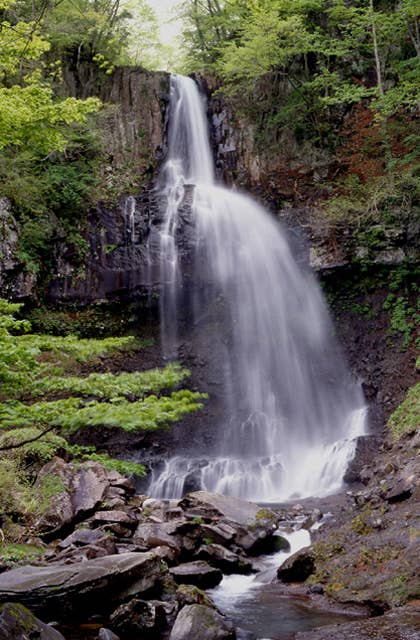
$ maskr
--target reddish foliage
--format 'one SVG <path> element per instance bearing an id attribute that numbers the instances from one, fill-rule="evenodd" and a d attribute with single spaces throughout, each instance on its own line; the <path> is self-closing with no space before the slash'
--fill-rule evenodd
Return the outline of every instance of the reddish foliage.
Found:
<path id="1" fill-rule="evenodd" d="M 339 160 L 347 169 L 348 174 L 353 174 L 358 176 L 362 181 L 366 181 L 372 177 L 382 175 L 385 169 L 385 154 L 383 137 L 380 125 L 374 122 L 374 113 L 368 108 L 358 103 L 352 110 L 340 134 L 346 139 L 338 152 Z"/>
<path id="2" fill-rule="evenodd" d="M 374 111 L 361 104 L 357 104 L 352 110 L 339 134 L 346 139 L 338 151 L 338 162 L 345 167 L 348 174 L 357 175 L 362 182 L 366 182 L 372 177 L 384 175 L 386 167 L 386 142 L 393 158 L 402 158 L 413 149 L 414 143 L 411 145 L 407 144 L 406 139 L 410 131 L 415 131 L 416 124 L 413 116 L 403 113 L 387 120 L 383 125 L 376 123 L 374 117 Z"/>

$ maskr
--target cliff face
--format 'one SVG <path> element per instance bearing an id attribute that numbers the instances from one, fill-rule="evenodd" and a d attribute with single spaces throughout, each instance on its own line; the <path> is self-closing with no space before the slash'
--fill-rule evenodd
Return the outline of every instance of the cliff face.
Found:
<path id="1" fill-rule="evenodd" d="M 55 247 L 55 272 L 48 285 L 47 298 L 51 303 L 66 302 L 87 303 L 110 298 L 131 299 L 143 293 L 148 284 L 146 241 L 154 212 L 157 208 L 153 187 L 153 181 L 165 152 L 169 77 L 167 73 L 151 73 L 141 69 L 117 68 L 113 74 L 104 80 L 98 91 L 99 96 L 105 105 L 109 105 L 105 111 L 101 125 L 107 161 L 101 168 L 102 180 L 107 196 L 105 202 L 101 202 L 89 213 L 83 233 L 87 246 L 85 261 L 81 268 L 73 264 L 66 248 L 65 237 Z M 77 94 L 77 81 L 73 78 L 74 89 Z M 90 93 L 94 92 L 95 84 L 91 82 Z"/>
<path id="2" fill-rule="evenodd" d="M 345 204 L 339 216 L 326 213 L 326 204 L 331 195 L 336 196 L 334 188 L 335 176 L 341 169 L 337 165 L 337 160 L 326 146 L 321 147 L 306 140 L 298 140 L 291 126 L 283 131 L 270 149 L 266 149 L 258 143 L 255 127 L 243 115 L 238 115 L 232 102 L 216 91 L 217 87 L 209 80 L 202 80 L 209 96 L 209 116 L 212 126 L 213 142 L 218 176 L 225 182 L 251 192 L 267 205 L 293 232 L 305 239 L 307 262 L 317 271 L 329 270 L 365 261 L 378 265 L 399 265 L 406 261 L 415 262 L 420 258 L 420 222 L 414 215 L 394 215 L 390 204 L 391 214 L 373 223 L 363 209 L 352 218 L 349 205 L 347 214 Z"/>
<path id="3" fill-rule="evenodd" d="M 19 253 L 19 225 L 14 218 L 10 203 L 4 202 L 1 210 L 3 263 L 0 275 L 0 294 L 17 299 L 32 299 L 43 298 L 52 303 L 69 302 L 87 303 L 111 297 L 134 297 L 141 291 L 144 283 L 145 241 L 150 226 L 151 210 L 155 210 L 153 182 L 165 153 L 169 83 L 169 75 L 165 73 L 151 73 L 142 69 L 118 68 L 109 76 L 101 75 L 89 66 L 79 68 L 77 74 L 69 69 L 65 69 L 66 94 L 82 97 L 98 95 L 105 106 L 97 118 L 96 124 L 100 147 L 100 165 L 95 197 L 98 203 L 87 212 L 76 225 L 79 246 L 69 240 L 68 233 L 53 214 L 52 255 L 48 255 L 49 271 L 46 277 L 25 271 L 25 264 Z"/>

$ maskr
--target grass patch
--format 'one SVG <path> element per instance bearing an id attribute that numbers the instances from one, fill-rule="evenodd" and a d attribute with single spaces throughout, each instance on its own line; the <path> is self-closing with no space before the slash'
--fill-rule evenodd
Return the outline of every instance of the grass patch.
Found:
<path id="1" fill-rule="evenodd" d="M 405 434 L 413 432 L 419 428 L 420 424 L 419 415 L 420 417 L 420 382 L 414 386 L 410 388 L 405 399 L 391 415 L 388 421 L 388 427 L 392 434 L 394 440 L 398 440 Z"/>
<path id="2" fill-rule="evenodd" d="M 32 545 L 22 544 L 9 544 L 5 543 L 0 545 L 0 559 L 5 563 L 26 562 L 30 562 L 38 559 L 43 553 L 43 549 Z"/>

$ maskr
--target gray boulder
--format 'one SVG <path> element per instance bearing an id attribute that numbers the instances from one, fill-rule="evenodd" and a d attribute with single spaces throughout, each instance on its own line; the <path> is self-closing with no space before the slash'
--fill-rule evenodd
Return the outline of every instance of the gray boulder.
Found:
<path id="1" fill-rule="evenodd" d="M 169 640 L 235 640 L 236 636 L 234 629 L 218 612 L 208 606 L 197 604 L 184 606 L 179 613 L 171 632 Z"/>
<path id="2" fill-rule="evenodd" d="M 221 518 L 248 527 L 252 527 L 258 525 L 263 519 L 268 517 L 274 525 L 277 521 L 277 517 L 275 513 L 268 509 L 262 509 L 256 504 L 240 499 L 204 491 L 198 491 L 187 494 L 179 505 L 186 511 L 188 510 L 191 514 L 212 520 L 216 518 Z"/>
<path id="3" fill-rule="evenodd" d="M 283 582 L 289 583 L 296 582 L 304 582 L 315 570 L 315 560 L 314 553 L 311 547 L 306 547 L 301 549 L 288 558 L 277 570 L 277 577 Z"/>
<path id="4" fill-rule="evenodd" d="M 60 549 L 66 549 L 72 546 L 81 546 L 95 544 L 99 544 L 104 541 L 105 538 L 109 537 L 103 531 L 99 530 L 94 530 L 86 528 L 81 528 L 76 530 L 64 539 L 59 542 L 57 546 Z"/>
<path id="5" fill-rule="evenodd" d="M 227 542 L 236 544 L 249 554 L 260 553 L 270 549 L 270 540 L 277 527 L 279 518 L 275 512 L 269 509 L 259 507 L 258 505 L 247 501 L 218 494 L 214 494 L 204 491 L 198 491 L 187 494 L 179 504 L 190 518 L 203 519 L 203 533 L 211 536 L 211 542 L 223 544 Z M 208 527 L 213 528 L 213 536 Z M 214 531 L 216 527 L 220 530 Z"/>
<path id="6" fill-rule="evenodd" d="M 170 569 L 169 572 L 178 584 L 187 584 L 194 585 L 202 589 L 212 588 L 218 585 L 221 581 L 223 577 L 222 573 L 219 569 L 212 567 L 205 561 L 196 561 L 194 562 L 184 563 Z"/>
<path id="7" fill-rule="evenodd" d="M 102 502 L 111 488 L 111 482 L 120 483 L 116 488 L 120 488 L 125 494 L 124 483 L 129 481 L 119 474 L 111 477 L 102 466 L 94 462 L 87 462 L 77 466 L 66 462 L 60 458 L 56 457 L 46 464 L 39 472 L 36 483 L 41 493 L 46 483 L 53 484 L 54 490 L 47 508 L 36 524 L 37 530 L 44 533 L 60 531 L 64 527 L 75 520 L 79 521 L 92 513 Z"/>
<path id="8" fill-rule="evenodd" d="M 0 640 L 27 640 L 31 638 L 39 640 L 65 640 L 63 636 L 55 629 L 37 619 L 27 608 L 20 604 L 16 603 L 8 603 L 0 606 Z"/>
<path id="9" fill-rule="evenodd" d="M 173 523 L 148 523 L 140 523 L 134 533 L 132 542 L 136 544 L 141 545 L 147 548 L 153 548 L 159 546 L 166 546 L 172 548 L 179 555 L 181 542 L 180 537 L 175 534 L 176 527 L 174 527 Z"/>
<path id="10" fill-rule="evenodd" d="M 205 605 L 211 607 L 212 603 L 210 599 L 204 591 L 193 585 L 181 584 L 178 588 L 175 595 L 181 609 L 184 605 L 200 604 Z"/>
<path id="11" fill-rule="evenodd" d="M 21 602 L 37 612 L 53 612 L 56 619 L 72 619 L 102 612 L 112 605 L 116 606 L 134 596 L 140 597 L 144 593 L 156 588 L 166 569 L 158 555 L 148 552 L 111 555 L 75 564 L 39 567 L 35 566 L 24 566 L 0 575 L 0 602 Z"/>
<path id="12" fill-rule="evenodd" d="M 129 602 L 121 605 L 114 611 L 110 618 L 110 626 L 119 634 L 141 637 L 144 635 L 149 635 L 157 632 L 165 626 L 166 622 L 166 618 L 165 611 L 161 603 L 138 599 L 134 599 Z"/>

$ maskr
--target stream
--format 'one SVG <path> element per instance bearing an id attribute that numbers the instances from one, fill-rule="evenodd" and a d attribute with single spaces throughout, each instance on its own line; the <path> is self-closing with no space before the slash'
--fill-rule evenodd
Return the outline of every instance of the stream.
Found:
<path id="1" fill-rule="evenodd" d="M 320 626 L 340 623 L 355 617 L 345 613 L 328 611 L 318 608 L 305 596 L 297 596 L 285 595 L 281 584 L 275 580 L 277 568 L 291 555 L 310 544 L 311 536 L 308 530 L 301 528 L 291 532 L 279 529 L 277 533 L 289 541 L 290 551 L 282 551 L 262 557 L 260 561 L 261 569 L 256 575 L 225 575 L 219 586 L 207 592 L 221 612 L 225 614 L 238 629 L 238 640 L 293 640 L 297 632 L 309 630 Z M 316 523 L 312 528 L 318 528 L 321 523 Z"/>

